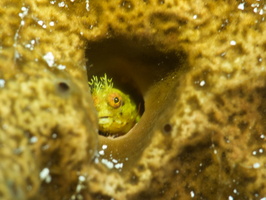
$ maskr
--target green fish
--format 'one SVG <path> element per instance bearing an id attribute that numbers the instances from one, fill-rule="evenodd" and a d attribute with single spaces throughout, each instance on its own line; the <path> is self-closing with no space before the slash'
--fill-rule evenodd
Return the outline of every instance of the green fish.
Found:
<path id="1" fill-rule="evenodd" d="M 99 78 L 99 80 L 97 76 L 93 76 L 89 84 L 91 88 L 91 91 L 95 107 L 98 112 L 99 124 L 99 130 L 101 134 L 108 136 L 116 137 L 124 134 L 128 132 L 139 120 L 140 116 L 136 105 L 134 101 L 130 97 L 130 96 L 124 93 L 118 89 L 114 88 L 113 85 L 112 79 L 108 79 L 105 73 L 104 76 Z"/>

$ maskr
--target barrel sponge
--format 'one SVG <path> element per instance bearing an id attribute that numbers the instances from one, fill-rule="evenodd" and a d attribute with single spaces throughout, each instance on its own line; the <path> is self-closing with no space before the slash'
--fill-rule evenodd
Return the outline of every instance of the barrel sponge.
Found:
<path id="1" fill-rule="evenodd" d="M 0 198 L 5 199 L 115 199 L 119 200 L 152 199 L 264 199 L 266 194 L 265 179 L 266 175 L 265 136 L 265 95 L 266 87 L 265 78 L 266 44 L 265 5 L 261 2 L 250 0 L 243 2 L 230 1 L 140 0 L 103 1 L 90 0 L 34 1 L 28 0 L 18 1 L 1 0 L 0 5 L 0 83 L 0 168 Z M 122 137 L 112 138 L 97 135 L 98 127 L 97 116 L 90 93 L 87 76 L 100 67 L 93 64 L 87 54 L 93 43 L 105 43 L 112 39 L 116 41 L 111 48 L 115 53 L 121 40 L 139 45 L 138 50 L 142 53 L 143 44 L 157 51 L 160 58 L 168 57 L 171 53 L 178 59 L 169 72 L 166 64 L 146 65 L 133 59 L 129 60 L 122 55 L 117 59 L 127 67 L 119 71 L 121 77 L 132 77 L 142 94 L 145 104 L 145 110 L 137 125 L 127 134 Z M 129 45 L 125 52 L 134 57 L 136 53 Z M 104 68 L 110 71 L 112 61 Z M 115 57 L 113 61 L 119 63 Z"/>

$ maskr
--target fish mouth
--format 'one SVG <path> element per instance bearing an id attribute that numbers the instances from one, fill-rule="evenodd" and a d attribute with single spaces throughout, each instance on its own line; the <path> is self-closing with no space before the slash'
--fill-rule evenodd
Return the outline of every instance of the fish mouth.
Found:
<path id="1" fill-rule="evenodd" d="M 103 125 L 104 124 L 109 124 L 110 122 L 110 116 L 103 116 L 99 117 L 99 124 Z"/>
<path id="2" fill-rule="evenodd" d="M 109 116 L 103 116 L 99 117 L 99 119 L 102 119 L 109 118 Z"/>

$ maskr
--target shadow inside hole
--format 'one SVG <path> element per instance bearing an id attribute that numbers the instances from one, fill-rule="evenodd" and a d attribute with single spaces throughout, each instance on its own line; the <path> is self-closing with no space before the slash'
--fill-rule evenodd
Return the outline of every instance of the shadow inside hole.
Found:
<path id="1" fill-rule="evenodd" d="M 170 124 L 165 124 L 163 128 L 164 133 L 168 134 L 172 132 L 172 125 Z"/>
<path id="2" fill-rule="evenodd" d="M 172 112 L 171 106 L 174 102 L 176 97 L 176 87 L 178 87 L 179 74 L 184 72 L 187 59 L 186 54 L 182 51 L 178 51 L 162 52 L 157 50 L 156 47 L 142 41 L 129 40 L 122 38 L 117 38 L 113 39 L 108 39 L 98 42 L 90 42 L 86 50 L 88 78 L 90 80 L 93 75 L 102 76 L 106 73 L 108 77 L 112 77 L 115 87 L 130 95 L 141 108 L 142 116 L 139 122 L 126 134 L 120 137 L 115 138 L 105 137 L 100 137 L 100 146 L 104 145 L 108 145 L 104 157 L 110 155 L 121 162 L 125 161 L 124 166 L 131 166 L 131 162 L 135 162 L 137 158 L 141 155 L 142 150 L 147 146 L 153 134 L 156 127 L 164 127 L 165 123 L 164 116 L 170 117 L 170 112 Z M 168 125 L 164 131 L 170 132 Z M 168 114 L 164 115 L 167 109 Z M 164 124 L 159 125 L 160 122 Z"/>
<path id="3" fill-rule="evenodd" d="M 138 106 L 139 112 L 141 116 L 144 111 L 144 102 L 143 97 L 152 85 L 166 77 L 170 72 L 175 71 L 177 67 L 177 63 L 183 64 L 186 59 L 185 55 L 182 51 L 178 52 L 170 51 L 172 52 L 163 53 L 159 51 L 153 46 L 141 41 L 129 40 L 121 38 L 114 39 L 109 39 L 99 42 L 89 43 L 86 50 L 88 79 L 90 81 L 93 75 L 102 76 L 106 73 L 108 77 L 113 79 L 114 86 L 127 94 L 129 94 Z"/>
<path id="4" fill-rule="evenodd" d="M 174 51 L 163 53 L 159 51 L 153 46 L 142 41 L 128 40 L 121 38 L 114 39 L 109 39 L 99 42 L 89 43 L 86 51 L 88 74 L 89 80 L 94 75 L 102 75 L 106 72 L 109 77 L 111 77 L 119 83 L 119 87 L 123 88 L 127 90 L 131 88 L 133 89 L 137 88 L 143 96 L 150 86 L 165 77 L 172 71 L 176 70 L 177 66 L 177 63 L 183 63 L 186 59 L 186 55 L 182 51 L 178 52 L 174 52 Z"/>
<path id="5" fill-rule="evenodd" d="M 66 92 L 70 89 L 69 85 L 65 82 L 59 82 L 58 85 L 58 89 L 62 92 Z"/>

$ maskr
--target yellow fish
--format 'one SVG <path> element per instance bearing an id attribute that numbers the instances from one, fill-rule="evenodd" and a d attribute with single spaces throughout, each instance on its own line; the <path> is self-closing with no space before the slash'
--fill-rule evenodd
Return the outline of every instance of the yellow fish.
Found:
<path id="1" fill-rule="evenodd" d="M 108 79 L 106 73 L 99 80 L 97 76 L 93 76 L 89 84 L 91 88 L 92 95 L 95 107 L 98 112 L 99 124 L 99 128 L 100 134 L 116 137 L 124 134 L 128 132 L 138 121 L 140 117 L 138 111 L 137 107 L 134 101 L 132 101 L 129 95 L 125 94 L 120 90 L 113 87 L 112 79 Z"/>

